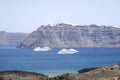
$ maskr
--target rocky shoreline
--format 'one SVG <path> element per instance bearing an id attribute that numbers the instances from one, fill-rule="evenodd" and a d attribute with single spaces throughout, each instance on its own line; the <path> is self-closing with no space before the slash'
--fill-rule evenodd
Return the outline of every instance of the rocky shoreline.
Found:
<path id="1" fill-rule="evenodd" d="M 104 67 L 96 68 L 87 68 L 77 71 L 79 72 L 78 74 L 66 73 L 63 74 L 58 76 L 52 77 L 50 77 L 46 75 L 32 72 L 20 71 L 15 70 L 13 71 L 0 71 L 0 80 L 120 80 L 120 64 L 116 64 L 116 65 Z"/>
<path id="2" fill-rule="evenodd" d="M 23 71 L 14 70 L 12 71 L 0 71 L 0 77 L 4 80 L 47 80 L 48 78 L 48 76 L 43 74 L 33 72 L 29 72 Z"/>

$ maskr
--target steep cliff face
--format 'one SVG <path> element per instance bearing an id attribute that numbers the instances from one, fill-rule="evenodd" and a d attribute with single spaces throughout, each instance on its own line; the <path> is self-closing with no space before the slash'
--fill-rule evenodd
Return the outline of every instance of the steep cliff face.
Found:
<path id="1" fill-rule="evenodd" d="M 89 25 L 78 25 L 74 26 L 69 24 L 65 24 L 61 23 L 61 24 L 43 26 L 43 25 L 37 29 L 38 30 L 32 32 L 29 36 L 20 43 L 17 47 L 24 48 L 33 48 L 38 46 L 42 47 L 46 46 L 55 48 L 55 47 L 59 48 L 57 47 L 120 47 L 120 28 L 117 28 L 109 26 L 105 26 Z"/>
<path id="2" fill-rule="evenodd" d="M 5 46 L 8 45 L 6 46 L 10 45 L 14 45 L 15 46 L 23 40 L 28 34 L 26 33 L 9 33 L 4 31 L 0 31 L 0 44 L 1 46 Z"/>

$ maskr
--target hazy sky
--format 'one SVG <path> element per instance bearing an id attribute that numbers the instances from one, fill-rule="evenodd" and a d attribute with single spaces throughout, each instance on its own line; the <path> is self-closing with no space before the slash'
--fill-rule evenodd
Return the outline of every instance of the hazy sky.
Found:
<path id="1" fill-rule="evenodd" d="M 63 23 L 82 24 L 98 24 L 111 25 L 120 26 L 120 0 L 0 0 L 0 31 L 3 30 L 10 32 L 31 32 L 43 24 L 44 25 L 56 23 Z"/>

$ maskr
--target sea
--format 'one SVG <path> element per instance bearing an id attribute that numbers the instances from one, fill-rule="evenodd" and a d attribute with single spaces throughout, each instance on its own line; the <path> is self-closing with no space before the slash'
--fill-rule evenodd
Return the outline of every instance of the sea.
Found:
<path id="1" fill-rule="evenodd" d="M 55 48 L 49 51 L 40 52 L 36 52 L 32 49 L 25 49 L 17 48 L 14 46 L 0 46 L 0 71 L 15 70 L 19 70 L 33 72 L 41 73 L 49 76 L 53 76 L 60 75 L 64 73 L 78 73 L 79 70 L 85 68 L 100 67 L 105 66 L 109 66 L 120 63 L 120 48 L 74 48 L 79 51 L 78 53 L 74 54 L 57 54 L 57 52 L 62 48 Z"/>

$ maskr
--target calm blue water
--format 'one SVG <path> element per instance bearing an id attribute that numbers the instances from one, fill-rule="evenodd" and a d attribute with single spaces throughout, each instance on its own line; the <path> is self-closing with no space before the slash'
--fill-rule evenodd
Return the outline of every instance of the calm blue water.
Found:
<path id="1" fill-rule="evenodd" d="M 66 72 L 77 73 L 78 70 L 82 68 L 96 67 L 112 65 L 120 62 L 120 48 L 78 48 L 76 49 L 80 52 L 79 53 L 70 55 L 58 55 L 57 52 L 61 49 L 54 49 L 50 51 L 44 52 L 35 52 L 31 49 L 20 49 L 13 47 L 7 46 L 9 47 L 0 47 L 0 71 L 7 70 L 23 70 L 28 71 L 37 72 L 52 76 L 54 75 L 58 75 Z"/>

